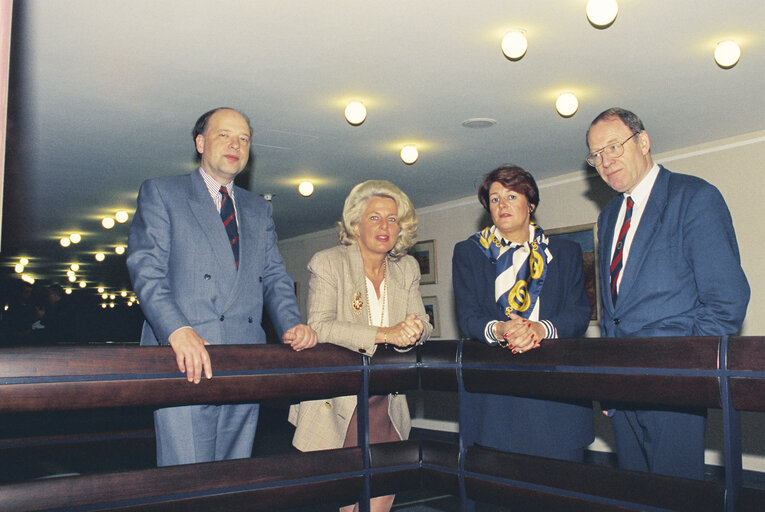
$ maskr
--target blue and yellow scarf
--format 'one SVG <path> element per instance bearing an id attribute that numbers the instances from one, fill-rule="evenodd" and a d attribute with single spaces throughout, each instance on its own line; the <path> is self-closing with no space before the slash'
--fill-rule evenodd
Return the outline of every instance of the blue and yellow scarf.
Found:
<path id="1" fill-rule="evenodd" d="M 495 298 L 500 311 L 508 318 L 514 313 L 524 318 L 529 318 L 537 305 L 547 272 L 547 266 L 553 257 L 547 248 L 549 242 L 541 227 L 532 222 L 530 228 L 530 235 L 533 229 L 532 241 L 521 244 L 515 243 L 506 243 L 494 226 L 485 228 L 471 237 L 487 258 L 496 263 Z"/>

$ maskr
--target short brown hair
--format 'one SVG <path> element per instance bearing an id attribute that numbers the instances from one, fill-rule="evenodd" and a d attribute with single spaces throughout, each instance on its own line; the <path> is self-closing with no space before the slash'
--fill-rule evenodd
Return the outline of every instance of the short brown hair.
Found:
<path id="1" fill-rule="evenodd" d="M 508 189 L 523 194 L 526 198 L 529 204 L 534 206 L 532 216 L 539 202 L 539 191 L 536 183 L 533 177 L 529 172 L 518 166 L 511 164 L 504 164 L 486 175 L 478 190 L 478 199 L 485 209 L 490 212 L 489 199 L 489 189 L 493 183 L 498 182 Z"/>

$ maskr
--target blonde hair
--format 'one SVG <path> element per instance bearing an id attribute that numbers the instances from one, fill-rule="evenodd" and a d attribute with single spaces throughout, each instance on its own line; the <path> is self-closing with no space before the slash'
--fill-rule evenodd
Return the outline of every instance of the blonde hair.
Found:
<path id="1" fill-rule="evenodd" d="M 345 201 L 341 220 L 338 224 L 339 230 L 339 242 L 344 245 L 351 245 L 357 242 L 357 237 L 352 227 L 361 221 L 361 216 L 369 200 L 373 197 L 388 197 L 394 200 L 397 206 L 399 233 L 397 242 L 388 254 L 394 260 L 401 258 L 416 241 L 416 235 L 419 220 L 413 205 L 407 195 L 392 183 L 382 180 L 369 180 L 358 184 L 352 189 Z"/>

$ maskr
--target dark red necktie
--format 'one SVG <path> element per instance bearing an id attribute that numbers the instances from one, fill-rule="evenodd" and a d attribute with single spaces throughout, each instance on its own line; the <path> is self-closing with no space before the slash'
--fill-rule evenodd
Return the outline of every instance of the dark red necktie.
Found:
<path id="1" fill-rule="evenodd" d="M 626 201 L 626 210 L 622 226 L 619 232 L 610 268 L 611 284 L 611 294 L 614 307 L 617 301 L 617 283 L 623 264 L 623 252 L 627 234 L 630 227 L 634 202 L 629 195 Z"/>
<path id="2" fill-rule="evenodd" d="M 239 259 L 239 241 L 236 217 L 234 208 L 233 201 L 229 195 L 227 189 L 223 186 L 220 187 L 221 201 L 220 215 L 227 233 L 237 269 L 238 269 Z"/>

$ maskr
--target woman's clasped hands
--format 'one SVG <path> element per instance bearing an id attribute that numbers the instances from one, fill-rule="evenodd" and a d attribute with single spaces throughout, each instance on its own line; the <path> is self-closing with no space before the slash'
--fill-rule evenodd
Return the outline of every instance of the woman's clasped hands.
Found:
<path id="1" fill-rule="evenodd" d="M 404 321 L 398 323 L 393 326 L 386 328 L 384 335 L 386 343 L 392 344 L 398 347 L 407 347 L 416 343 L 421 337 L 424 327 L 423 323 L 415 314 L 409 314 Z"/>
<path id="2" fill-rule="evenodd" d="M 545 336 L 545 328 L 541 323 L 529 320 L 521 317 L 515 314 L 510 314 L 509 319 L 504 322 L 497 322 L 494 327 L 494 333 L 497 338 L 502 340 L 499 345 L 510 350 L 514 353 L 522 353 L 534 348 L 538 348 L 541 341 Z"/>

